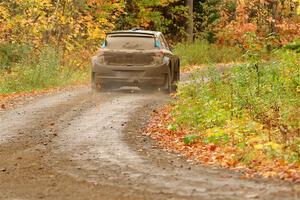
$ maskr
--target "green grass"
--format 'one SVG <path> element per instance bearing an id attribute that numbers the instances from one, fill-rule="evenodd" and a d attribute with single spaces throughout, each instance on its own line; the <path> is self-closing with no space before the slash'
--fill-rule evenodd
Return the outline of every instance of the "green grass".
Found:
<path id="1" fill-rule="evenodd" d="M 6 51 L 6 62 L 2 62 L 2 66 L 0 69 L 0 94 L 6 94 L 18 92 L 24 92 L 28 91 L 39 90 L 56 87 L 62 87 L 67 85 L 86 81 L 89 73 L 88 64 L 84 67 L 81 68 L 77 66 L 73 65 L 75 60 L 81 57 L 74 57 L 63 62 L 61 54 L 53 48 L 49 47 L 45 47 L 41 52 L 37 53 L 32 51 L 29 53 L 27 52 L 23 54 L 18 51 L 10 51 L 10 49 Z M 13 55 L 17 52 L 17 56 Z"/>
<path id="2" fill-rule="evenodd" d="M 242 53 L 240 49 L 235 47 L 221 46 L 216 45 L 214 44 L 210 44 L 207 42 L 203 40 L 196 40 L 193 44 L 183 43 L 178 44 L 175 49 L 175 53 L 180 56 L 181 60 L 181 64 L 182 66 L 193 65 L 208 64 L 217 63 L 227 63 L 231 62 L 240 61 L 242 60 Z"/>

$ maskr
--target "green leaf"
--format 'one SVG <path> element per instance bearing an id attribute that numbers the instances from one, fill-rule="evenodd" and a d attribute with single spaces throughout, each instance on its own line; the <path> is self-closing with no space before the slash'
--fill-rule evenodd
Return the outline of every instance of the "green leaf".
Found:
<path id="1" fill-rule="evenodd" d="M 172 124 L 171 124 L 169 125 L 168 125 L 167 129 L 170 131 L 177 131 L 177 126 Z"/>
<path id="2" fill-rule="evenodd" d="M 199 139 L 199 136 L 195 135 L 191 135 L 184 137 L 184 139 L 183 140 L 186 145 L 189 145 L 195 143 L 196 140 Z"/>

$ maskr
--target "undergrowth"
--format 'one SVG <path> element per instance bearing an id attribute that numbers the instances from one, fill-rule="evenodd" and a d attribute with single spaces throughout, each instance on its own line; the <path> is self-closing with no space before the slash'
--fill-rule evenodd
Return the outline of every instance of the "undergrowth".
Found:
<path id="1" fill-rule="evenodd" d="M 235 160 L 251 166 L 256 162 L 267 160 L 277 159 L 292 163 L 300 162 L 300 64 L 299 53 L 287 51 L 281 51 L 276 53 L 278 60 L 271 62 L 265 62 L 254 59 L 248 63 L 235 66 L 220 73 L 216 67 L 211 67 L 204 71 L 195 71 L 192 76 L 192 80 L 187 83 L 180 83 L 178 91 L 178 98 L 175 102 L 175 106 L 172 112 L 176 122 L 170 126 L 179 128 L 190 129 L 195 135 L 189 135 L 185 140 L 186 144 L 192 144 L 194 138 L 201 142 L 209 144 L 212 143 L 220 146 L 234 148 L 236 152 L 234 156 Z"/>
<path id="2" fill-rule="evenodd" d="M 86 82 L 88 75 L 88 69 L 89 63 L 86 63 L 86 59 L 77 53 L 70 55 L 62 56 L 62 52 L 52 47 L 46 47 L 40 51 L 35 51 L 30 46 L 2 45 L 0 49 L 0 55 L 1 59 L 0 68 L 0 94 L 6 94 L 18 92 L 23 92 L 64 86 L 75 83 Z"/>
<path id="3" fill-rule="evenodd" d="M 225 63 L 237 61 L 241 61 L 242 59 L 242 53 L 240 49 L 238 47 L 220 46 L 213 44 L 209 44 L 207 41 L 203 40 L 196 40 L 193 44 L 185 43 L 180 43 L 176 46 L 175 51 L 175 53 L 179 55 L 181 59 L 182 66 L 195 65 L 211 63 Z"/>

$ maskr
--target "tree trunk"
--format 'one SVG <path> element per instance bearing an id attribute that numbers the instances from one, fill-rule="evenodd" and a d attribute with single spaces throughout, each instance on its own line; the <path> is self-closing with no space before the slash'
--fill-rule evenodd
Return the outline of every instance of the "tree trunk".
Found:
<path id="1" fill-rule="evenodd" d="M 131 0 L 126 0 L 126 7 L 127 11 L 132 12 L 133 10 L 133 1 Z"/>
<path id="2" fill-rule="evenodd" d="M 193 13 L 193 0 L 185 0 L 185 6 L 189 7 L 188 8 L 188 20 L 186 26 L 186 39 L 187 41 L 192 43 L 194 39 L 194 33 L 193 35 L 194 30 L 194 26 Z"/>
<path id="3" fill-rule="evenodd" d="M 271 14 L 271 18 L 272 16 L 269 27 L 269 32 L 270 36 L 273 36 L 277 34 L 276 26 L 277 12 L 277 7 L 278 3 L 277 0 L 272 0 L 269 5 L 269 7 Z M 267 45 L 267 48 L 268 52 L 271 52 L 273 48 L 271 43 Z"/>
<path id="4" fill-rule="evenodd" d="M 272 18 L 270 26 L 270 30 L 271 34 L 275 34 L 277 32 L 276 30 L 276 26 L 277 10 L 277 0 L 272 0 L 271 3 L 271 8 Z"/>
<path id="5" fill-rule="evenodd" d="M 122 20 L 121 18 L 121 29 L 130 29 L 135 28 L 136 24 L 135 21 L 138 10 L 137 12 L 136 7 L 136 1 L 132 0 L 125 0 L 125 13 L 127 13 L 120 17 L 124 19 Z M 125 21 L 123 20 L 126 19 Z"/>

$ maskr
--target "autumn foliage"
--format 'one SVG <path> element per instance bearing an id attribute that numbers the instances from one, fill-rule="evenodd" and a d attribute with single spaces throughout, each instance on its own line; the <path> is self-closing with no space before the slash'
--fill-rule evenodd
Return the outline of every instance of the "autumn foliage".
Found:
<path id="1" fill-rule="evenodd" d="M 18 0 L 16 1 L 1 1 L 0 6 L 0 93 L 7 93 L 28 91 L 52 87 L 56 87 L 76 83 L 80 83 L 88 78 L 90 62 L 90 58 L 95 49 L 99 47 L 104 37 L 106 32 L 112 30 L 115 26 L 116 21 L 124 8 L 120 1 L 92 0 L 81 1 L 65 0 Z"/>
<path id="2" fill-rule="evenodd" d="M 299 39 L 300 29 L 300 18 L 297 14 L 297 8 L 299 10 L 298 3 L 293 0 L 282 1 L 266 0 L 241 0 L 233 5 L 227 1 L 221 8 L 221 21 L 215 27 L 216 34 L 218 39 L 218 42 L 222 44 L 237 45 L 246 50 L 249 48 L 249 34 L 256 36 L 255 41 L 251 40 L 261 49 L 266 48 L 275 48 L 280 47 L 296 39 Z M 234 6 L 235 12 L 231 12 L 233 8 L 230 6 Z"/>
<path id="3" fill-rule="evenodd" d="M 122 11 L 122 7 L 118 4 L 110 1 L 100 0 L 77 1 L 65 0 L 58 1 L 46 0 L 20 0 L 16 1 L 5 1 L 0 4 L 0 42 L 21 43 L 29 43 L 39 47 L 44 44 L 51 44 L 64 47 L 69 50 L 85 45 L 99 43 L 99 40 L 103 39 L 105 31 L 111 30 L 114 26 L 114 20 L 118 18 L 118 14 Z"/>
<path id="4" fill-rule="evenodd" d="M 175 128 L 173 124 L 177 121 L 172 114 L 172 107 L 168 106 L 158 111 L 154 111 L 151 121 L 144 133 L 146 135 L 157 141 L 163 149 L 168 151 L 182 154 L 188 158 L 191 162 L 199 162 L 204 165 L 208 165 L 219 166 L 236 171 L 243 172 L 242 178 L 255 178 L 259 177 L 270 178 L 277 178 L 293 182 L 300 182 L 300 165 L 296 162 L 291 163 L 279 158 L 268 158 L 263 151 L 254 150 L 253 152 L 247 152 L 234 145 L 223 145 L 203 140 L 203 136 L 199 135 L 195 135 L 195 131 L 185 128 Z M 245 153 L 251 154 L 252 158 L 246 162 L 240 159 L 239 156 L 246 155 Z M 269 143 L 270 148 L 278 148 L 273 143 Z M 215 135 L 218 133 L 210 133 Z"/>

